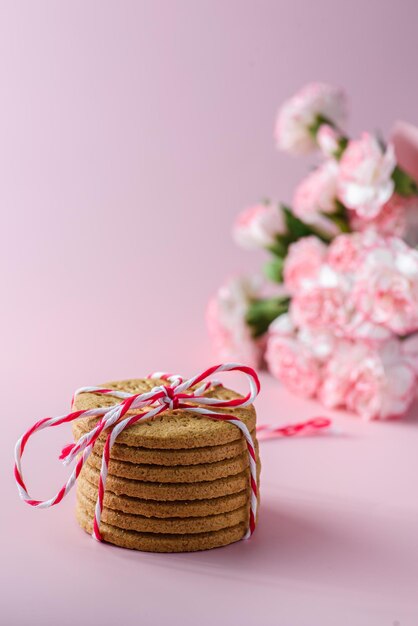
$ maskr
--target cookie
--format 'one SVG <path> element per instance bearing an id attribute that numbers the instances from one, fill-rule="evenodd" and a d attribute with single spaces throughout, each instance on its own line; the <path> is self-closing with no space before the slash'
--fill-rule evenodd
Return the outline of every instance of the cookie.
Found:
<path id="1" fill-rule="evenodd" d="M 190 483 L 157 483 L 141 481 L 118 477 L 109 473 L 106 482 L 106 489 L 118 495 L 123 494 L 138 498 L 162 501 L 205 499 L 228 495 L 248 488 L 250 473 L 248 469 L 238 474 L 214 480 Z M 84 478 L 97 487 L 99 480 L 99 470 L 85 463 L 79 477 Z M 257 472 L 260 473 L 260 463 L 258 459 L 257 464 Z"/>
<path id="2" fill-rule="evenodd" d="M 191 483 L 201 481 L 211 481 L 216 479 L 238 474 L 244 471 L 249 465 L 249 456 L 247 451 L 233 458 L 212 463 L 196 465 L 172 466 L 167 467 L 163 466 L 132 463 L 110 459 L 108 469 L 110 474 L 120 477 L 150 482 L 177 483 Z M 87 464 L 99 470 L 100 470 L 102 461 L 101 457 L 93 452 L 87 460 Z"/>
<path id="3" fill-rule="evenodd" d="M 117 441 L 130 446 L 163 449 L 186 449 L 226 444 L 243 438 L 240 429 L 234 425 L 220 420 L 211 419 L 198 414 L 180 409 L 168 410 L 161 415 L 149 421 L 134 424 L 119 434 Z M 136 379 L 104 384 L 103 387 L 135 393 L 149 392 L 154 386 L 168 384 L 162 379 Z M 109 406 L 116 403 L 120 403 L 120 399 L 114 397 L 91 393 L 83 393 L 76 397 L 73 407 L 73 411 Z M 253 405 L 239 408 L 216 409 L 217 412 L 236 416 L 241 419 L 250 431 L 254 430 L 256 421 L 256 414 Z M 215 387 L 205 392 L 206 396 L 226 400 L 243 397 L 239 394 L 224 387 Z M 97 418 L 82 418 L 83 428 L 90 430 L 97 422 Z M 143 412 L 143 410 L 131 410 L 126 415 L 131 415 Z M 104 431 L 101 435 L 102 442 L 108 435 Z"/>
<path id="4" fill-rule="evenodd" d="M 147 532 L 169 534 L 194 534 L 215 531 L 242 523 L 248 523 L 249 515 L 249 502 L 239 508 L 225 513 L 210 515 L 202 517 L 182 518 L 162 518 L 148 517 L 136 514 L 130 514 L 117 511 L 104 507 L 102 512 L 101 521 L 121 529 L 132 530 L 140 532 Z M 95 501 L 86 497 L 81 492 L 77 492 L 77 502 L 89 517 L 93 518 L 95 510 Z"/>
<path id="5" fill-rule="evenodd" d="M 171 449 L 156 449 L 130 446 L 120 443 L 118 439 L 111 448 L 111 458 L 132 463 L 161 465 L 166 466 L 191 465 L 198 464 L 211 463 L 235 457 L 247 450 L 246 441 L 242 438 L 229 443 L 218 445 L 185 449 L 169 450 Z M 88 431 L 87 426 L 82 419 L 73 423 L 73 432 L 75 440 L 77 440 Z M 99 439 L 95 442 L 94 451 L 101 456 L 104 448 L 104 441 Z M 254 429 L 251 434 L 255 447 L 257 444 Z"/>
<path id="6" fill-rule="evenodd" d="M 198 517 L 203 517 L 209 515 L 224 513 L 231 511 L 245 505 L 249 498 L 249 494 L 248 489 L 225 496 L 207 499 L 197 500 L 162 501 L 149 500 L 123 495 L 117 495 L 109 491 L 106 485 L 106 490 L 104 496 L 104 506 L 109 509 L 113 509 L 120 512 L 138 514 L 149 517 L 166 518 L 175 517 L 179 518 Z M 98 493 L 97 488 L 85 479 L 80 478 L 77 483 L 77 491 L 92 500 L 96 501 Z"/>
<path id="7" fill-rule="evenodd" d="M 249 523 L 242 523 L 216 531 L 190 534 L 164 534 L 146 533 L 121 529 L 104 522 L 100 526 L 101 535 L 104 541 L 126 548 L 152 552 L 187 552 L 211 549 L 227 545 L 240 540 L 245 536 Z M 92 517 L 77 503 L 76 514 L 79 525 L 87 532 L 91 534 L 93 527 Z"/>

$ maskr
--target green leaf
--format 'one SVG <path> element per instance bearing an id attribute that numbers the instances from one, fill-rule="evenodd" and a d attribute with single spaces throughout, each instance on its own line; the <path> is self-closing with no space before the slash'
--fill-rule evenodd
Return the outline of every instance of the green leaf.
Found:
<path id="1" fill-rule="evenodd" d="M 291 241 L 287 235 L 277 235 L 275 243 L 268 247 L 268 250 L 274 255 L 280 258 L 285 257 L 287 253 L 288 247 Z"/>
<path id="2" fill-rule="evenodd" d="M 294 215 L 289 207 L 282 205 L 282 210 L 284 214 L 285 220 L 289 235 L 289 245 L 294 242 L 303 237 L 314 235 L 326 243 L 330 242 L 332 238 L 329 234 L 322 231 L 318 228 L 307 224 Z"/>
<path id="3" fill-rule="evenodd" d="M 317 115 L 314 121 L 308 129 L 311 136 L 315 139 L 320 127 L 325 124 L 334 127 L 334 125 L 329 119 L 324 116 L 320 114 L 318 115 Z"/>
<path id="4" fill-rule="evenodd" d="M 284 259 L 280 257 L 275 257 L 274 259 L 268 262 L 264 266 L 264 272 L 267 278 L 275 282 L 282 283 L 283 279 L 283 273 Z"/>
<path id="5" fill-rule="evenodd" d="M 247 311 L 246 320 L 247 324 L 251 327 L 252 334 L 254 338 L 262 336 L 267 330 L 271 322 L 275 320 L 280 315 L 287 312 L 289 307 L 290 298 L 286 297 L 276 297 L 274 298 L 267 298 L 254 300 L 251 302 Z"/>
<path id="6" fill-rule="evenodd" d="M 343 233 L 348 233 L 352 231 L 350 226 L 346 208 L 338 199 L 336 202 L 336 210 L 332 213 L 328 213 L 322 212 L 322 215 L 334 223 L 339 229 Z"/>
<path id="7" fill-rule="evenodd" d="M 323 215 L 335 224 L 341 232 L 342 233 L 350 233 L 351 229 L 349 224 L 346 219 L 337 213 L 329 214 L 323 213 Z"/>
<path id="8" fill-rule="evenodd" d="M 313 234 L 312 228 L 306 224 L 292 213 L 291 209 L 283 205 L 282 204 L 282 209 L 284 216 L 286 225 L 288 232 L 293 242 L 303 237 Z"/>
<path id="9" fill-rule="evenodd" d="M 395 184 L 395 192 L 402 196 L 407 197 L 418 195 L 418 186 L 416 181 L 403 170 L 397 166 L 396 166 L 392 174 L 392 178 Z"/>
<path id="10" fill-rule="evenodd" d="M 338 140 L 338 146 L 337 150 L 333 153 L 334 158 L 338 161 L 340 160 L 348 144 L 349 140 L 347 137 L 343 136 Z"/>

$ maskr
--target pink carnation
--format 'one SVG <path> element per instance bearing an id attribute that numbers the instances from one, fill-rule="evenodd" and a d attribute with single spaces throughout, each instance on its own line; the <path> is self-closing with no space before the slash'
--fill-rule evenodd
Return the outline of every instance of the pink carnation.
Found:
<path id="1" fill-rule="evenodd" d="M 333 240 L 329 247 L 327 258 L 329 265 L 338 272 L 353 272 L 358 266 L 359 260 L 361 253 L 361 238 L 356 234 L 342 234 Z"/>
<path id="2" fill-rule="evenodd" d="M 353 298 L 355 305 L 366 320 L 383 326 L 398 334 L 405 334 L 418 329 L 418 251 L 410 248 L 400 239 L 392 238 L 366 252 L 362 260 L 361 266 L 354 279 Z"/>
<path id="3" fill-rule="evenodd" d="M 262 343 L 253 339 L 250 329 L 245 321 L 249 303 L 251 299 L 259 296 L 259 284 L 256 279 L 244 278 L 231 280 L 219 289 L 218 293 L 209 303 L 207 310 L 207 326 L 220 360 L 231 361 L 237 361 L 256 368 L 260 365 L 262 358 Z"/>
<path id="4" fill-rule="evenodd" d="M 309 349 L 311 353 L 315 356 L 319 363 L 325 363 L 334 351 L 338 340 L 334 333 L 329 329 L 325 328 L 319 329 L 312 329 L 308 327 L 302 327 L 298 329 L 297 337 L 300 343 Z"/>
<path id="5" fill-rule="evenodd" d="M 386 239 L 379 237 L 376 233 L 368 231 L 364 233 L 343 234 L 336 237 L 328 248 L 314 238 L 302 239 L 291 246 L 284 267 L 284 279 L 286 288 L 292 296 L 290 311 L 293 323 L 298 327 L 317 331 L 325 329 L 334 333 L 338 337 L 353 339 L 361 339 L 371 342 L 385 341 L 394 329 L 393 322 L 389 323 L 380 316 L 370 314 L 366 307 L 368 305 L 373 308 L 373 294 L 365 304 L 361 303 L 355 285 L 360 285 L 363 292 L 374 287 L 369 281 L 369 274 L 365 274 L 364 266 L 368 267 L 366 260 L 374 257 L 377 250 L 386 250 L 388 244 Z M 399 301 L 399 314 L 407 315 L 407 308 Z M 412 252 L 414 259 L 418 252 L 412 251 L 404 244 L 400 242 L 404 250 Z M 399 280 L 401 270 L 397 268 L 396 272 Z"/>
<path id="6" fill-rule="evenodd" d="M 391 132 L 391 141 L 394 146 L 398 163 L 401 168 L 416 180 L 418 180 L 418 128 L 412 124 L 402 121 L 396 121 L 394 127 Z"/>
<path id="7" fill-rule="evenodd" d="M 233 235 L 236 242 L 244 248 L 253 249 L 267 247 L 273 245 L 275 241 L 276 235 L 284 233 L 286 229 L 282 212 L 279 207 L 272 205 L 257 205 L 247 209 L 240 213 L 233 227 Z"/>
<path id="8" fill-rule="evenodd" d="M 392 195 L 390 199 L 383 205 L 377 216 L 371 219 L 365 219 L 353 211 L 350 216 L 350 225 L 353 230 L 363 232 L 367 230 L 371 230 L 382 236 L 391 236 L 402 237 L 405 235 L 407 226 L 407 208 L 408 202 L 396 195 Z"/>
<path id="9" fill-rule="evenodd" d="M 365 131 L 360 139 L 350 141 L 342 156 L 340 163 L 338 185 L 338 195 L 341 202 L 347 207 L 356 211 L 358 215 L 366 219 L 375 218 L 392 195 L 394 190 L 394 183 L 391 177 L 396 164 L 396 160 L 393 147 L 390 143 L 384 151 L 375 137 Z"/>
<path id="10" fill-rule="evenodd" d="M 403 356 L 399 340 L 393 338 L 378 348 L 373 348 L 362 342 L 353 343 L 342 341 L 325 367 L 322 386 L 319 392 L 319 398 L 325 405 L 332 408 L 343 407 L 355 412 L 367 419 L 384 419 L 400 415 L 406 412 L 414 399 L 416 378 L 414 371 Z"/>
<path id="11" fill-rule="evenodd" d="M 366 251 L 374 248 L 379 245 L 385 245 L 385 240 L 372 230 L 361 233 L 341 234 L 332 241 L 328 249 L 327 262 L 335 271 L 344 273 L 351 272 L 355 272 L 358 268 Z"/>
<path id="12" fill-rule="evenodd" d="M 305 396 L 314 396 L 321 382 L 321 368 L 319 362 L 308 348 L 304 346 L 295 337 L 278 335 L 274 331 L 269 333 L 265 358 L 270 372 L 287 387 L 293 392 Z"/>
<path id="13" fill-rule="evenodd" d="M 405 359 L 415 372 L 418 377 L 418 334 L 414 334 L 402 340 L 402 353 Z"/>
<path id="14" fill-rule="evenodd" d="M 343 276 L 334 271 L 328 266 L 324 265 L 321 268 L 316 279 L 310 284 L 301 290 L 293 296 L 290 310 L 294 323 L 298 326 L 306 326 L 312 329 L 325 328 L 341 329 L 348 323 L 349 316 L 349 312 L 347 308 L 347 284 Z"/>
<path id="15" fill-rule="evenodd" d="M 297 187 L 293 199 L 293 211 L 297 217 L 307 223 L 315 226 L 326 233 L 334 235 L 340 232 L 338 227 L 322 213 L 334 213 L 336 209 L 338 164 L 334 161 L 330 160 L 324 163 L 306 177 Z"/>
<path id="16" fill-rule="evenodd" d="M 306 154 L 312 151 L 317 147 L 315 138 L 312 134 L 312 130 L 317 123 L 319 117 L 324 118 L 333 125 L 339 127 L 344 123 L 346 115 L 346 99 L 344 93 L 339 89 L 323 83 L 310 83 L 283 104 L 278 113 L 275 131 L 276 140 L 278 148 L 293 154 Z"/>
<path id="17" fill-rule="evenodd" d="M 311 280 L 316 276 L 326 256 L 327 248 L 318 238 L 314 236 L 302 238 L 290 246 L 285 260 L 283 273 L 285 286 L 290 293 L 297 293 L 302 286 L 304 282 Z"/>

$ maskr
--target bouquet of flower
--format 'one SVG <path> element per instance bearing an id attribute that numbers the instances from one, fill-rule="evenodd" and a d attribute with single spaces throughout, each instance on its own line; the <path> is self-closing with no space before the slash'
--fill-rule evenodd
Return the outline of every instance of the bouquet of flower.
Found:
<path id="1" fill-rule="evenodd" d="M 236 278 L 226 283 L 209 303 L 207 314 L 208 328 L 221 358 L 239 360 L 256 367 L 266 365 L 271 373 L 295 393 L 317 398 L 327 407 L 349 409 L 368 419 L 381 419 L 404 414 L 414 399 L 418 369 L 418 301 L 418 252 L 414 247 L 418 242 L 418 187 L 416 181 L 397 164 L 393 145 L 365 131 L 358 139 L 350 139 L 345 132 L 346 100 L 342 91 L 329 85 L 316 83 L 307 86 L 285 103 L 278 112 L 275 134 L 278 148 L 296 156 L 317 151 L 321 157 L 319 164 L 296 188 L 291 207 L 268 202 L 246 209 L 238 218 L 233 229 L 234 241 L 246 248 L 264 248 L 271 257 L 264 267 L 265 280 L 252 276 Z"/>

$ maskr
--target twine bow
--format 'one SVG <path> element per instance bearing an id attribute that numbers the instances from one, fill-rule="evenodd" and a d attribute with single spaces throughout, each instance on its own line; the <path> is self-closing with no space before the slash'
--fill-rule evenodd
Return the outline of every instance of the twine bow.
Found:
<path id="1" fill-rule="evenodd" d="M 100 523 L 111 449 L 116 439 L 121 432 L 136 423 L 147 421 L 168 410 L 180 409 L 233 424 L 241 430 L 246 441 L 250 468 L 250 485 L 251 493 L 249 526 L 245 538 L 249 537 L 254 532 L 257 509 L 257 493 L 256 458 L 253 441 L 246 425 L 236 416 L 214 411 L 215 408 L 229 408 L 244 407 L 253 403 L 261 388 L 258 377 L 253 368 L 233 363 L 210 367 L 202 373 L 186 380 L 177 375 L 170 375 L 157 372 L 147 378 L 158 378 L 166 380 L 168 384 L 156 386 L 147 393 L 133 394 L 117 390 L 98 387 L 84 387 L 77 390 L 73 397 L 83 393 L 93 393 L 114 396 L 122 401 L 111 406 L 75 411 L 63 416 L 44 418 L 33 425 L 16 443 L 14 472 L 21 500 L 34 507 L 46 508 L 56 505 L 65 497 L 74 485 L 97 440 L 103 431 L 113 426 L 112 430 L 108 433 L 103 450 L 92 536 L 101 542 Z M 43 501 L 32 499 L 27 490 L 23 477 L 21 466 L 21 459 L 28 440 L 35 432 L 82 418 L 101 417 L 95 426 L 87 433 L 81 436 L 78 441 L 65 447 L 60 456 L 66 466 L 73 461 L 77 455 L 81 455 L 66 483 L 53 498 Z M 244 373 L 249 383 L 249 390 L 245 397 L 223 400 L 202 395 L 211 387 L 222 386 L 218 381 L 209 381 L 208 377 L 219 372 L 235 371 Z M 128 411 L 136 409 L 148 409 L 144 412 L 127 416 Z"/>

